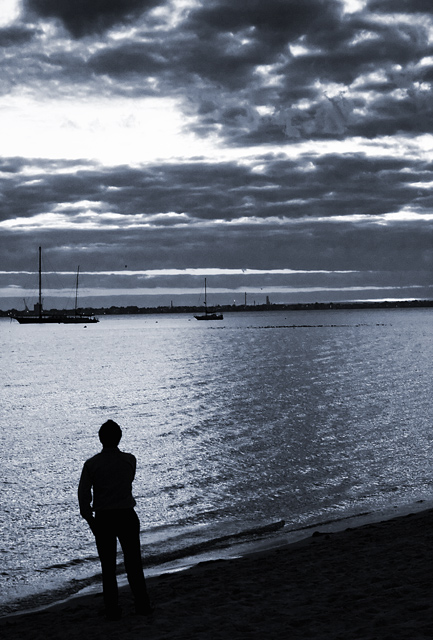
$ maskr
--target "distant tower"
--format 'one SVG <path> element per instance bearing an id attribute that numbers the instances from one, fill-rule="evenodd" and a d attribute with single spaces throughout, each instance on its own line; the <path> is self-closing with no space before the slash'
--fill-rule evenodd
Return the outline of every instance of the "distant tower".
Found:
<path id="1" fill-rule="evenodd" d="M 270 301 L 269 296 L 266 296 L 266 305 L 268 306 L 270 305 Z"/>

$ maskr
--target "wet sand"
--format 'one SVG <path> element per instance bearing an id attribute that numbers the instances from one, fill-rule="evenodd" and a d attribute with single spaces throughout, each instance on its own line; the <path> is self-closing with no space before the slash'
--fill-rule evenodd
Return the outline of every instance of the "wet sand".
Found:
<path id="1" fill-rule="evenodd" d="M 202 563 L 189 570 L 148 579 L 148 587 L 156 610 L 152 620 L 134 615 L 128 587 L 121 590 L 122 619 L 111 623 L 101 616 L 102 600 L 100 595 L 86 595 L 41 611 L 0 619 L 0 637 L 5 640 L 42 639 L 82 640 L 86 638 L 106 640 L 172 640 L 219 639 L 236 640 L 311 639 L 415 640 L 433 637 L 433 509 L 382 522 L 328 534 L 315 533 L 305 541 L 237 559 Z"/>

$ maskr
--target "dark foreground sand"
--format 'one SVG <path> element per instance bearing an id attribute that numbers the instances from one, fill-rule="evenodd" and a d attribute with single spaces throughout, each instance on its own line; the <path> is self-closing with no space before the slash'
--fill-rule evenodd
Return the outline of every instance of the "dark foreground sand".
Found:
<path id="1" fill-rule="evenodd" d="M 314 535 L 303 542 L 236 560 L 205 563 L 185 572 L 160 576 L 147 581 L 156 609 L 153 621 L 133 614 L 128 590 L 122 590 L 123 619 L 110 623 L 100 616 L 101 597 L 94 595 L 72 600 L 44 611 L 0 619 L 0 636 L 3 640 L 68 639 L 170 640 L 301 639 L 365 639 L 414 640 L 433 637 L 433 510 L 332 534 Z"/>

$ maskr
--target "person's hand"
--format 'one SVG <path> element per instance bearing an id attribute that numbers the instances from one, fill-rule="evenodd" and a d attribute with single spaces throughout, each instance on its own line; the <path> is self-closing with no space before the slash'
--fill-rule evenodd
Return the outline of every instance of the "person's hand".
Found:
<path id="1" fill-rule="evenodd" d="M 92 517 L 86 521 L 88 522 L 88 523 L 91 530 L 94 536 L 95 535 L 96 537 L 97 527 L 96 519 L 93 517 Z"/>

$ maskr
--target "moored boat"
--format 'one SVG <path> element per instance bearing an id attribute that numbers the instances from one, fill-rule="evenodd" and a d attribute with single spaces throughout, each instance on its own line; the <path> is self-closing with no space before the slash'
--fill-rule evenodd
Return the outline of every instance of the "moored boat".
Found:
<path id="1" fill-rule="evenodd" d="M 195 315 L 194 317 L 198 320 L 202 321 L 219 320 L 223 320 L 223 314 L 221 313 L 212 312 L 208 311 L 207 304 L 207 282 L 205 277 L 205 292 L 204 301 L 205 313 L 201 315 Z"/>
<path id="2" fill-rule="evenodd" d="M 58 311 L 54 313 L 44 311 L 42 301 L 42 250 L 39 246 L 39 266 L 38 270 L 39 276 L 39 296 L 38 303 L 35 304 L 33 311 L 27 309 L 24 311 L 11 314 L 11 318 L 16 320 L 21 324 L 82 324 L 95 323 L 100 322 L 98 318 L 92 315 L 80 314 L 77 308 L 78 292 L 79 266 L 77 271 L 75 299 L 75 308 L 73 312 L 63 311 Z"/>

